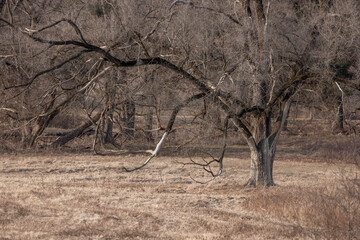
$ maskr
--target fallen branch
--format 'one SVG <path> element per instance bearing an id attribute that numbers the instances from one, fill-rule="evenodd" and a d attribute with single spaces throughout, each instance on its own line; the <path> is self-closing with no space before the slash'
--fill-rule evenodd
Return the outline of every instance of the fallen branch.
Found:
<path id="1" fill-rule="evenodd" d="M 123 167 L 123 168 L 126 172 L 130 172 L 135 171 L 142 168 L 148 164 L 151 160 L 153 158 L 158 154 L 160 150 L 162 145 L 168 134 L 168 132 L 165 132 L 162 137 L 158 144 L 157 145 L 154 151 L 152 151 L 152 155 L 141 165 L 132 169 L 127 169 L 129 168 Z"/>
<path id="2" fill-rule="evenodd" d="M 130 169 L 123 167 L 123 169 L 127 172 L 132 172 L 140 169 L 147 165 L 154 157 L 156 157 L 160 150 L 166 138 L 170 133 L 172 129 L 174 123 L 176 119 L 178 113 L 183 107 L 187 105 L 191 102 L 202 98 L 206 96 L 206 94 L 202 93 L 200 93 L 189 98 L 184 102 L 176 107 L 173 111 L 168 123 L 167 127 L 161 139 L 158 143 L 154 151 L 150 151 L 151 155 L 144 163 L 137 167 Z"/>
<path id="3" fill-rule="evenodd" d="M 68 142 L 77 137 L 81 136 L 87 128 L 88 128 L 100 119 L 100 117 L 101 113 L 97 113 L 94 117 L 82 123 L 75 129 L 69 132 L 63 136 L 59 137 L 57 140 L 52 143 L 52 147 L 56 148 L 64 145 Z"/>
<path id="4" fill-rule="evenodd" d="M 206 161 L 204 157 L 203 159 L 204 163 L 201 163 L 197 162 L 190 158 L 190 163 L 183 163 L 184 167 L 186 165 L 193 165 L 200 166 L 208 173 L 214 178 L 220 176 L 223 170 L 223 160 L 224 158 L 227 145 L 227 138 L 228 124 L 230 116 L 225 117 L 224 126 L 224 136 L 223 140 L 224 142 L 221 154 L 219 158 L 219 159 L 214 158 L 210 153 L 206 153 L 213 159 L 210 161 Z M 211 164 L 212 164 L 216 162 L 219 166 L 218 172 L 214 172 L 211 168 Z M 191 177 L 192 179 L 198 183 L 202 183 L 203 184 L 208 182 L 210 181 L 204 182 L 198 181 Z"/>

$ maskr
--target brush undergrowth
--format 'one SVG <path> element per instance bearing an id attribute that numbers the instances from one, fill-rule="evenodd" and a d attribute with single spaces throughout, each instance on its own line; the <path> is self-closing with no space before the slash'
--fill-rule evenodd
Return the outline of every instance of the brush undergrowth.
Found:
<path id="1" fill-rule="evenodd" d="M 274 187 L 270 189 L 265 189 L 257 191 L 254 196 L 247 199 L 244 203 L 244 207 L 250 210 L 275 218 L 284 223 L 292 225 L 298 231 L 295 235 L 307 238 L 320 239 L 357 239 L 360 235 L 360 179 L 357 177 L 351 179 L 349 178 L 343 180 L 337 184 L 330 184 L 326 187 L 314 187 L 310 188 L 300 187 Z M 279 235 L 284 235 L 280 232 Z"/>

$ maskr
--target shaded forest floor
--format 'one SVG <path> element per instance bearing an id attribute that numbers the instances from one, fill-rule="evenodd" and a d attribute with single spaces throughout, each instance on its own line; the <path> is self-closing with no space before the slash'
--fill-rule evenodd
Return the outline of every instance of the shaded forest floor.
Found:
<path id="1" fill-rule="evenodd" d="M 205 181 L 212 179 L 205 172 L 196 167 L 182 164 L 182 162 L 189 162 L 189 158 L 168 155 L 156 158 L 144 169 L 131 173 L 123 173 L 122 166 L 136 166 L 146 159 L 145 154 L 102 156 L 85 153 L 49 153 L 3 154 L 0 159 L 0 239 L 287 239 L 302 238 L 311 239 L 320 238 L 337 239 L 341 238 L 354 239 L 360 235 L 360 188 L 360 168 L 350 161 L 341 161 L 341 158 L 350 158 L 359 162 L 357 149 L 350 148 L 353 141 L 351 138 L 347 144 L 341 140 L 328 142 L 306 141 L 294 151 L 293 141 L 282 141 L 279 147 L 278 159 L 275 164 L 274 175 L 277 186 L 268 189 L 244 187 L 249 171 L 248 153 L 244 151 L 225 159 L 224 174 L 204 185 L 192 180 Z M 202 160 L 198 157 L 194 160 Z"/>

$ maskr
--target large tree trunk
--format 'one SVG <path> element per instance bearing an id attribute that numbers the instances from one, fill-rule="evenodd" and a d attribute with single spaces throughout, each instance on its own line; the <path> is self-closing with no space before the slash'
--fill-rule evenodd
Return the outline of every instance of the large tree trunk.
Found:
<path id="1" fill-rule="evenodd" d="M 246 185 L 250 185 L 255 186 L 259 185 L 266 186 L 270 186 L 274 185 L 273 174 L 273 163 L 275 150 L 271 149 L 269 145 L 269 139 L 264 139 L 262 143 L 258 147 L 254 148 L 253 146 L 250 147 L 251 163 L 250 173 L 250 177 Z"/>
<path id="2" fill-rule="evenodd" d="M 270 186 L 274 185 L 273 174 L 273 165 L 275 157 L 277 143 L 289 112 L 291 99 L 288 100 L 281 103 L 277 119 L 272 123 L 270 113 L 263 112 L 260 114 L 255 115 L 251 117 L 252 127 L 251 137 L 246 138 L 250 151 L 251 162 L 250 171 L 250 177 L 246 184 L 246 185 L 257 186 Z"/>
<path id="3" fill-rule="evenodd" d="M 250 149 L 251 162 L 250 175 L 247 185 L 258 185 L 269 186 L 274 185 L 272 174 L 272 169 L 273 153 L 276 153 L 271 149 L 273 145 L 270 142 L 270 134 L 271 120 L 269 115 L 264 112 L 260 114 L 258 112 L 252 116 L 250 120 L 252 124 L 252 134 L 253 138 L 247 141 Z"/>
<path id="4" fill-rule="evenodd" d="M 259 109 L 248 118 L 248 123 L 251 137 L 246 139 L 250 148 L 251 162 L 250 177 L 246 185 L 258 185 L 269 186 L 274 185 L 272 170 L 276 143 L 272 137 L 271 128 L 271 112 L 261 111 L 260 109 L 266 109 L 268 101 L 268 90 L 270 82 L 271 62 L 269 39 L 268 17 L 269 13 L 270 1 L 266 7 L 262 0 L 256 0 L 251 5 L 251 1 L 246 1 L 244 5 L 246 12 L 249 17 L 250 28 L 247 38 L 247 43 L 249 46 L 248 54 L 249 58 L 249 65 L 253 71 L 252 94 L 252 106 Z M 281 131 L 280 126 L 277 130 Z M 283 124 L 282 122 L 281 129 Z"/>

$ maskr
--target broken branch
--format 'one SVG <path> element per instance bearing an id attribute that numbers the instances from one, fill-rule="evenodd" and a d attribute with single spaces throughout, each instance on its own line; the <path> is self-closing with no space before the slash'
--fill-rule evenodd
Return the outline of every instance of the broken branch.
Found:
<path id="1" fill-rule="evenodd" d="M 178 113 L 181 109 L 182 108 L 191 102 L 202 98 L 206 96 L 204 93 L 200 93 L 189 98 L 181 104 L 174 108 L 174 109 L 170 118 L 166 129 L 162 137 L 158 143 L 154 151 L 151 151 L 151 155 L 144 163 L 137 167 L 130 169 L 123 167 L 123 169 L 127 172 L 132 172 L 142 168 L 148 164 L 154 157 L 156 157 L 160 150 L 166 138 L 170 133 L 172 129 L 174 123 L 176 119 L 176 117 Z"/>

